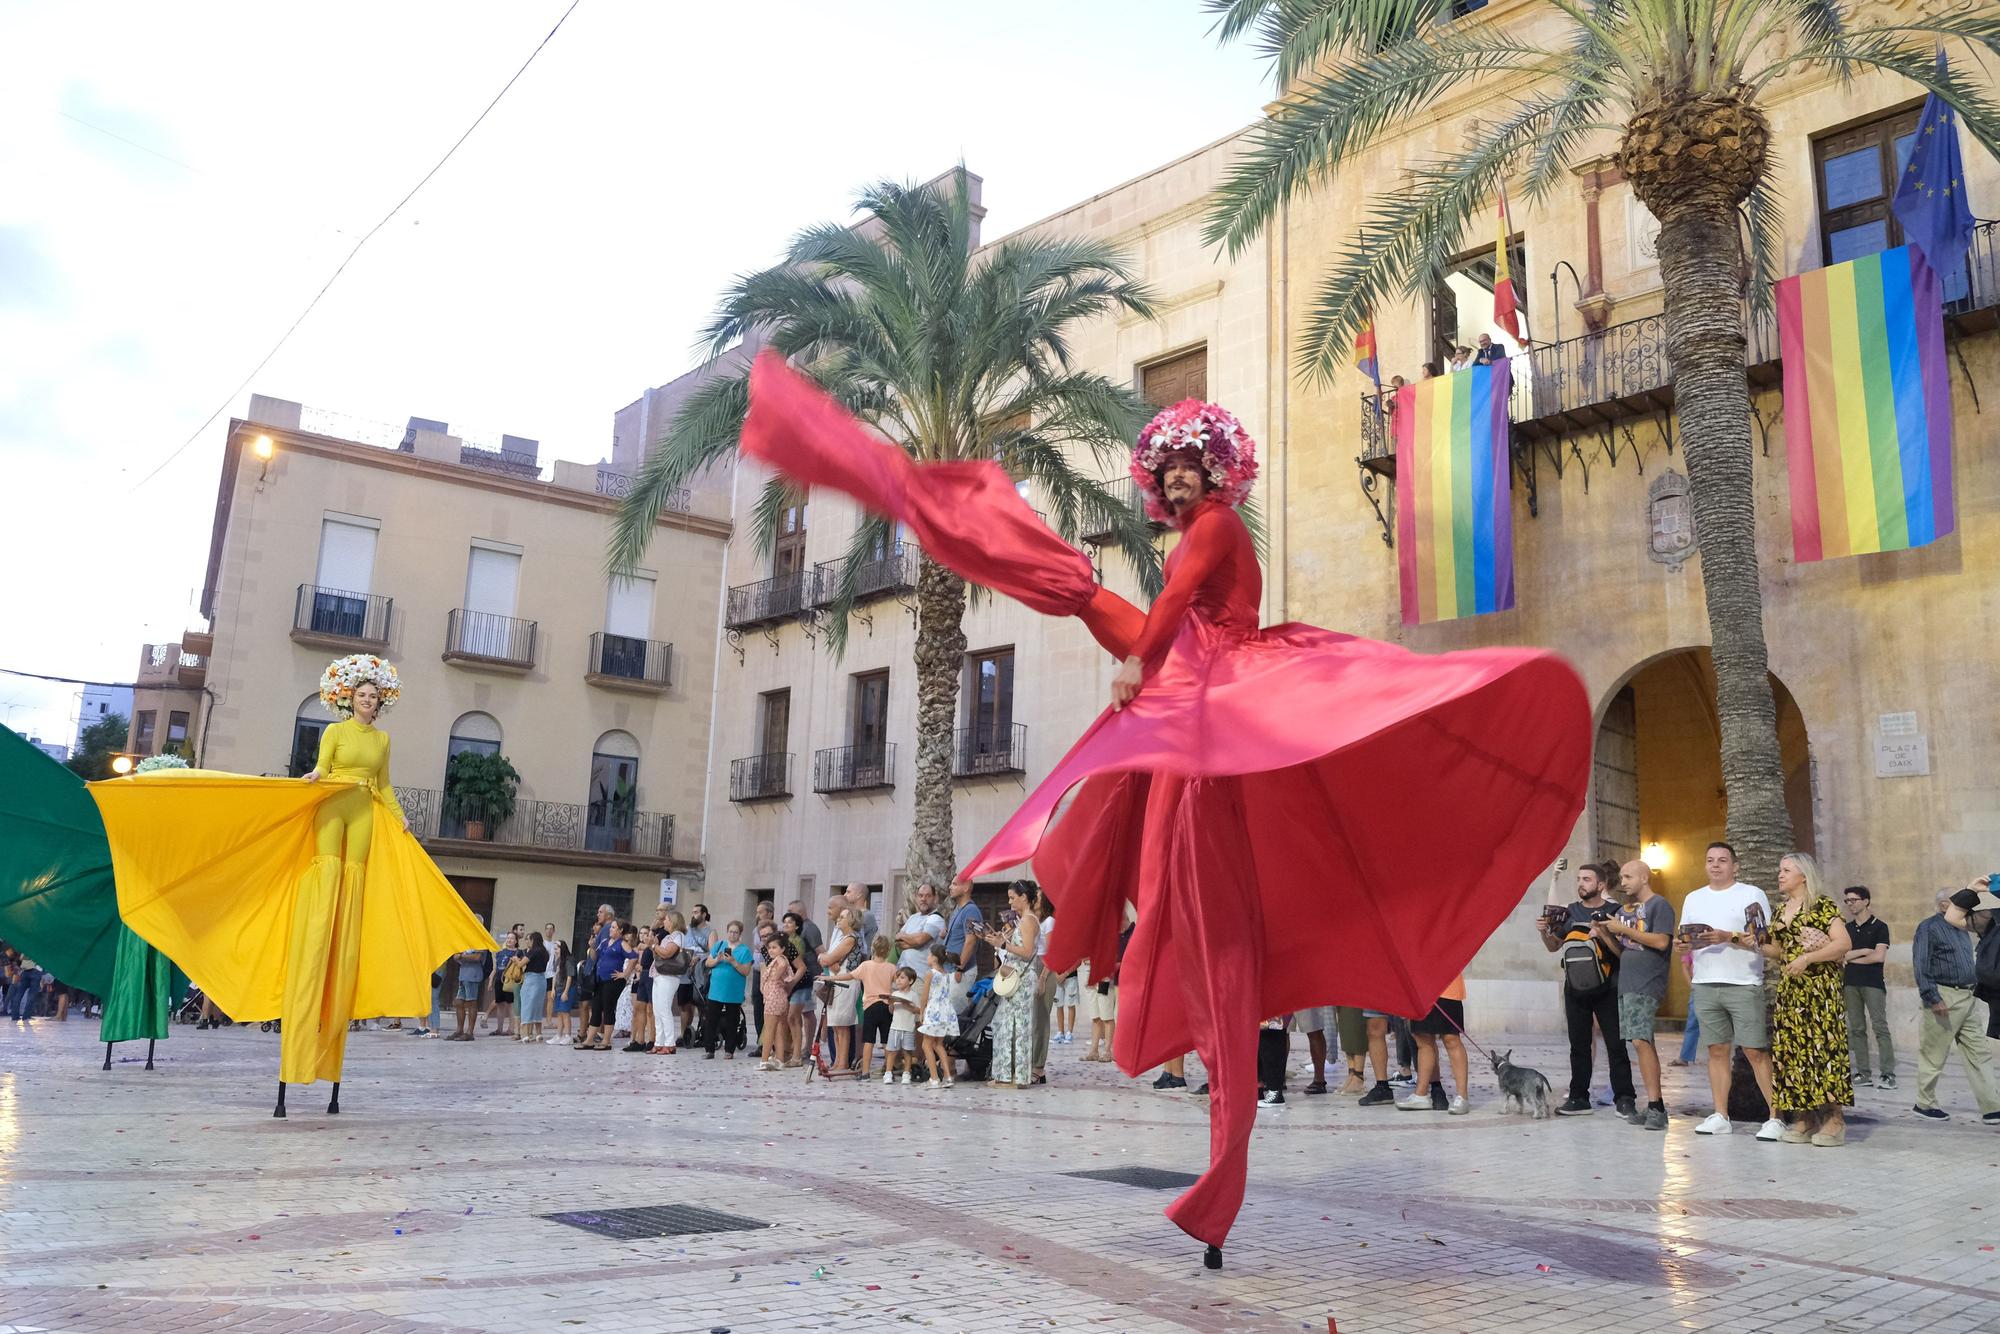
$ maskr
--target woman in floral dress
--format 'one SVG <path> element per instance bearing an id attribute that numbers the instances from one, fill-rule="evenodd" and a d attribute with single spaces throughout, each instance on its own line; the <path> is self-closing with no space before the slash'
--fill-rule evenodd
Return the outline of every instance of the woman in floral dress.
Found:
<path id="1" fill-rule="evenodd" d="M 1032 1068 L 1034 1008 L 1037 1002 L 1036 945 L 1040 930 L 1041 897 L 1038 890 L 1026 881 L 1013 881 L 1008 888 L 1009 904 L 1017 918 L 1010 932 L 987 932 L 987 938 L 997 951 L 999 968 L 1019 974 L 1019 983 L 1013 993 L 1001 1000 L 992 1025 L 993 1057 L 988 1080 L 995 1085 L 1011 1084 L 1020 1090 L 1030 1087 L 1034 1077 Z"/>
<path id="2" fill-rule="evenodd" d="M 1852 944 L 1836 904 L 1823 893 L 1818 865 L 1808 853 L 1793 853 L 1782 859 L 1777 880 L 1781 895 L 1768 941 L 1762 946 L 1771 979 L 1774 1113 L 1789 1122 L 1782 1141 L 1829 1147 L 1844 1143 L 1843 1107 L 1854 1105 L 1842 986 L 1842 963 Z"/>

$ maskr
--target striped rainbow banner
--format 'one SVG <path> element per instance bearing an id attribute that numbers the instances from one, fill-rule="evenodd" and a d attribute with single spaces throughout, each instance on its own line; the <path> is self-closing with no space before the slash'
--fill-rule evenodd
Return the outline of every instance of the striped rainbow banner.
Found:
<path id="1" fill-rule="evenodd" d="M 1503 359 L 1401 387 L 1395 409 L 1398 558 L 1404 624 L 1419 624 L 1508 609 L 1514 605 L 1508 402 L 1512 367 Z"/>
<path id="2" fill-rule="evenodd" d="M 1919 250 L 1906 245 L 1781 280 L 1777 287 L 1794 554 L 1798 562 L 1918 547 L 1950 532 L 1953 526 L 1952 423 L 1939 282 Z"/>

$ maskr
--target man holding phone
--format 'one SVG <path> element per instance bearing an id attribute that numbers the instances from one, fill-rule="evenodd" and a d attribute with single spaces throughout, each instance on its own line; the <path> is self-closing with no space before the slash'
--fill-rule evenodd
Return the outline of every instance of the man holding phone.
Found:
<path id="1" fill-rule="evenodd" d="M 1665 1131 L 1668 1120 L 1663 1098 L 1660 1065 L 1654 1038 L 1658 1005 L 1664 1000 L 1676 918 L 1671 905 L 1652 889 L 1650 867 L 1636 859 L 1619 868 L 1620 887 L 1627 900 L 1627 910 L 1602 922 L 1602 928 L 1620 942 L 1622 949 L 1618 980 L 1619 1036 L 1634 1048 L 1648 1098 L 1646 1108 L 1635 1110 L 1625 1119 L 1648 1130 Z"/>
<path id="2" fill-rule="evenodd" d="M 1760 923 L 1769 922 L 1770 904 L 1761 888 L 1737 882 L 1738 859 L 1729 843 L 1711 842 L 1704 855 L 1709 886 L 1691 892 L 1683 903 L 1681 935 L 1693 948 L 1691 1008 L 1707 1043 L 1709 1077 L 1715 1110 L 1696 1127 L 1696 1134 L 1711 1136 L 1733 1133 L 1726 1109 L 1732 1080 L 1731 1055 L 1733 1046 L 1741 1046 L 1769 1110 L 1774 1107 L 1763 955 L 1759 949 Z M 1771 1115 L 1757 1132 L 1758 1140 L 1777 1141 L 1785 1129 L 1783 1121 Z"/>

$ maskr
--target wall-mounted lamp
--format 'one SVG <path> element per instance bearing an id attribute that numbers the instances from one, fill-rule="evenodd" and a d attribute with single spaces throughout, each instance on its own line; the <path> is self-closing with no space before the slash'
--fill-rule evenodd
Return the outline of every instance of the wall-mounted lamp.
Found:
<path id="1" fill-rule="evenodd" d="M 1645 844 L 1641 859 L 1649 869 L 1656 872 L 1663 869 L 1668 864 L 1668 858 L 1665 850 L 1660 842 L 1652 841 Z"/>
<path id="2" fill-rule="evenodd" d="M 252 452 L 260 462 L 259 482 L 267 477 L 270 463 L 275 451 L 274 443 L 268 435 L 260 434 L 252 441 Z"/>

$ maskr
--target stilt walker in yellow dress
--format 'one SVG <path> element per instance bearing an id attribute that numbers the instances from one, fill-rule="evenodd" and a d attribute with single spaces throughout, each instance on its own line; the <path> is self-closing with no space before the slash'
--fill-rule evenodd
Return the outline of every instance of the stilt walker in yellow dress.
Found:
<path id="1" fill-rule="evenodd" d="M 274 1116 L 285 1117 L 285 1084 L 325 1080 L 334 1085 L 328 1111 L 338 1114 L 345 1041 L 351 1019 L 422 1013 L 428 1006 L 429 974 L 458 951 L 493 948 L 491 937 L 411 835 L 389 779 L 389 738 L 375 723 L 401 692 L 393 665 L 365 653 L 334 661 L 321 677 L 321 701 L 340 718 L 322 734 L 317 767 L 301 780 L 256 778 L 194 770 L 161 781 L 151 774 L 93 784 L 114 858 L 120 914 L 136 933 L 174 958 L 223 1011 L 240 1020 L 282 1019 L 279 1093 Z"/>

